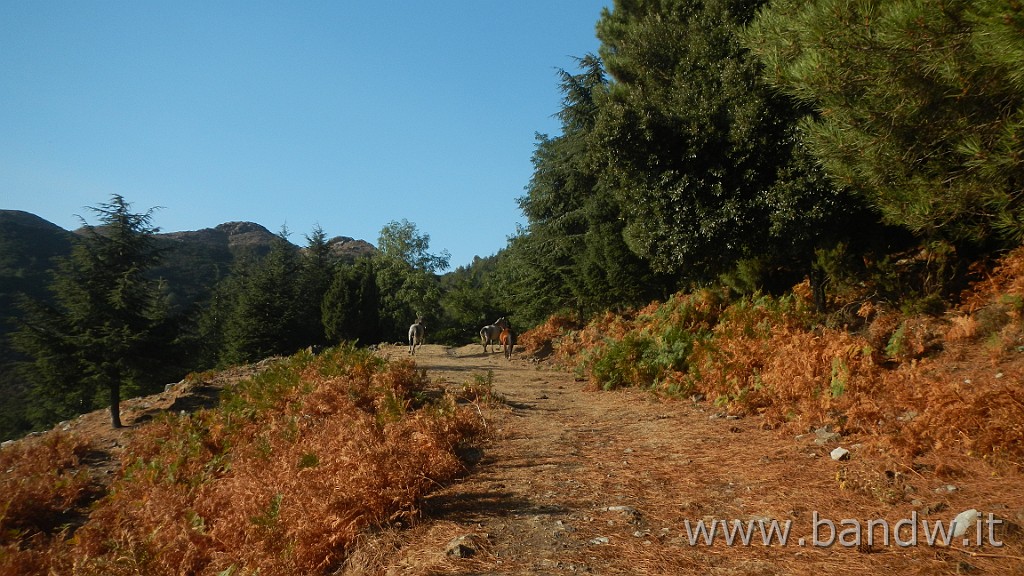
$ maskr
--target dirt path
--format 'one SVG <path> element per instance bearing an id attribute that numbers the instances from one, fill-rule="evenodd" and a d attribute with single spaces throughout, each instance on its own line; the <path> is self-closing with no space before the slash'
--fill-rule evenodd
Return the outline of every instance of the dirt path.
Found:
<path id="1" fill-rule="evenodd" d="M 425 345 L 415 359 L 435 381 L 453 388 L 493 373 L 493 387 L 505 403 L 484 411 L 492 436 L 466 478 L 435 493 L 424 503 L 420 522 L 409 529 L 386 530 L 366 537 L 350 562 L 350 573 L 425 574 L 797 574 L 950 573 L 977 568 L 982 573 L 1024 573 L 1020 543 L 993 550 L 998 558 L 973 558 L 959 551 L 926 546 L 813 546 L 813 513 L 839 524 L 841 519 L 888 519 L 891 525 L 923 507 L 942 510 L 933 517 L 948 522 L 959 510 L 985 505 L 1015 513 L 1022 502 L 980 502 L 965 479 L 957 492 L 938 494 L 931 488 L 942 481 L 916 473 L 910 483 L 901 471 L 888 478 L 902 493 L 894 504 L 881 502 L 876 490 L 840 489 L 844 466 L 827 456 L 835 444 L 816 445 L 814 433 L 801 437 L 760 429 L 757 418 L 729 419 L 708 402 L 666 401 L 635 391 L 591 392 L 569 375 L 520 357 L 507 362 L 500 353 L 483 354 L 479 345 L 454 349 Z M 690 543 L 685 522 L 732 520 L 792 520 L 788 544 L 766 546 L 757 532 L 751 546 L 728 546 L 721 537 L 712 545 Z M 396 359 L 408 353 L 397 347 L 383 351 Z M 827 526 L 820 525 L 819 542 L 832 536 Z M 848 448 L 856 439 L 841 440 Z"/>

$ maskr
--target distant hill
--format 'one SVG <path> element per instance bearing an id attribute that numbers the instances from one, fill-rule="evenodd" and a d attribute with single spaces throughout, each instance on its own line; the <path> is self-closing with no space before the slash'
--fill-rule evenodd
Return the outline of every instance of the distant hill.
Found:
<path id="1" fill-rule="evenodd" d="M 70 254 L 74 234 L 35 215 L 22 211 L 0 210 L 0 334 L 5 333 L 4 324 L 16 311 L 16 295 L 22 292 L 38 299 L 45 295 L 53 258 Z"/>
<path id="2" fill-rule="evenodd" d="M 166 250 L 163 264 L 154 270 L 154 274 L 166 280 L 172 295 L 172 306 L 186 307 L 205 295 L 207 291 L 229 272 L 233 264 L 242 259 L 263 257 L 270 251 L 276 236 L 263 226 L 250 222 L 228 222 L 215 227 L 195 231 L 175 232 L 158 234 L 157 238 Z M 353 261 L 360 256 L 370 254 L 376 249 L 367 242 L 346 237 L 338 237 L 329 241 L 335 254 L 341 261 Z M 293 245 L 296 251 L 302 249 Z"/>
<path id="3" fill-rule="evenodd" d="M 228 222 L 215 227 L 198 230 L 157 234 L 158 241 L 165 250 L 164 263 L 154 271 L 155 275 L 167 281 L 175 307 L 188 306 L 208 292 L 216 282 L 228 274 L 233 264 L 241 259 L 262 257 L 269 252 L 276 236 L 263 226 L 252 222 Z M 75 234 L 30 213 L 12 210 L 0 210 L 0 318 L 6 319 L 16 314 L 15 295 L 23 292 L 37 298 L 45 296 L 54 257 L 69 255 Z M 365 241 L 339 235 L 329 241 L 335 255 L 344 262 L 375 252 L 375 246 Z M 0 333 L 7 331 L 0 325 Z"/>

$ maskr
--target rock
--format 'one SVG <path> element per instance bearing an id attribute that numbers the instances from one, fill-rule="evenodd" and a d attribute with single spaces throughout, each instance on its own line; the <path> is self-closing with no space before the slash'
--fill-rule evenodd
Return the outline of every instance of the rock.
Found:
<path id="1" fill-rule="evenodd" d="M 598 537 L 590 540 L 590 544 L 595 545 L 604 545 L 609 544 L 610 540 L 608 537 L 602 537 Z"/>
<path id="2" fill-rule="evenodd" d="M 943 494 L 944 493 L 952 493 L 957 491 L 959 489 L 955 486 L 950 484 L 946 484 L 935 489 L 935 493 Z"/>
<path id="3" fill-rule="evenodd" d="M 480 537 L 475 534 L 467 534 L 456 538 L 450 541 L 445 548 L 445 554 L 450 557 L 457 558 L 468 558 L 475 555 L 480 546 Z"/>
<path id="4" fill-rule="evenodd" d="M 824 445 L 830 443 L 839 441 L 841 438 L 841 434 L 832 431 L 830 427 L 826 426 L 817 429 L 814 431 L 815 437 L 814 441 L 816 445 Z"/>
<path id="5" fill-rule="evenodd" d="M 947 508 L 946 504 L 943 502 L 938 502 L 926 505 L 921 508 L 921 515 L 929 515 L 943 511 Z"/>
<path id="6" fill-rule="evenodd" d="M 617 512 L 625 516 L 628 522 L 635 525 L 639 524 L 642 519 L 640 512 L 634 508 L 629 506 L 618 505 L 616 506 L 610 506 L 605 508 L 606 511 L 613 512 Z"/>
<path id="7" fill-rule="evenodd" d="M 960 513 L 953 519 L 953 524 L 954 522 L 952 537 L 956 538 L 962 536 L 967 533 L 968 530 L 973 530 L 980 515 L 979 510 L 971 508 Z"/>
<path id="8" fill-rule="evenodd" d="M 907 422 L 915 418 L 920 414 L 916 411 L 912 410 L 909 410 L 905 412 L 900 416 L 896 419 L 902 422 Z"/>
<path id="9" fill-rule="evenodd" d="M 833 461 L 842 461 L 850 459 L 850 451 L 842 447 L 838 447 L 831 451 L 830 455 Z"/>

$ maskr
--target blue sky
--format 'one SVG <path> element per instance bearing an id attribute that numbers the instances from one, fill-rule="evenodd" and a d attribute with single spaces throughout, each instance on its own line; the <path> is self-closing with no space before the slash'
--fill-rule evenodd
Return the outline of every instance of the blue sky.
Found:
<path id="1" fill-rule="evenodd" d="M 557 69 L 576 70 L 574 58 L 598 49 L 593 27 L 611 0 L 443 1 L 335 1 L 323 2 L 0 0 L 0 209 L 26 210 L 70 230 L 79 226 L 78 214 L 93 222 L 89 209 L 120 193 L 137 213 L 156 207 L 153 224 L 166 232 L 207 228 L 228 221 L 254 221 L 277 233 L 286 225 L 297 245 L 318 225 L 330 236 L 351 236 L 375 243 L 382 226 L 406 218 L 431 238 L 431 252 L 450 251 L 453 268 L 498 252 L 524 220 L 516 202 L 529 182 L 536 133 L 557 134 L 560 103 Z"/>

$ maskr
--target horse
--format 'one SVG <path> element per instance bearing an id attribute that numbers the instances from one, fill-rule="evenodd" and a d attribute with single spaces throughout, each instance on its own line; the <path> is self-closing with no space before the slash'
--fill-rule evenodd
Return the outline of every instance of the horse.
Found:
<path id="1" fill-rule="evenodd" d="M 501 317 L 493 324 L 485 326 L 480 330 L 481 343 L 482 343 L 485 353 L 487 353 L 487 346 L 491 345 L 493 350 L 493 345 L 500 342 L 500 335 L 504 329 L 508 327 L 508 322 L 505 317 Z"/>
<path id="2" fill-rule="evenodd" d="M 415 355 L 416 346 L 417 347 L 423 344 L 425 336 L 425 325 L 422 319 L 417 318 L 416 322 L 409 327 L 408 338 L 410 347 L 409 352 L 410 355 Z"/>
<path id="3" fill-rule="evenodd" d="M 500 335 L 500 341 L 503 348 L 505 357 L 507 360 L 511 360 L 514 344 L 515 337 L 510 326 L 506 324 Z"/>

